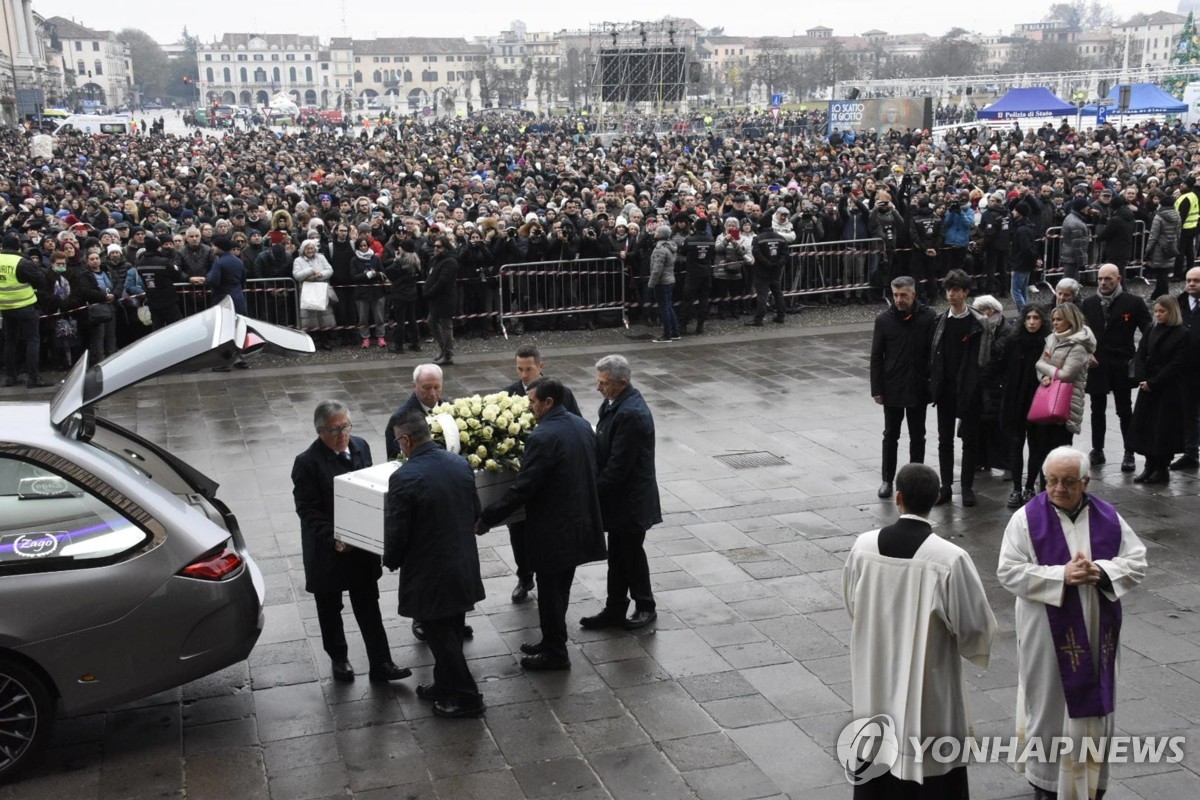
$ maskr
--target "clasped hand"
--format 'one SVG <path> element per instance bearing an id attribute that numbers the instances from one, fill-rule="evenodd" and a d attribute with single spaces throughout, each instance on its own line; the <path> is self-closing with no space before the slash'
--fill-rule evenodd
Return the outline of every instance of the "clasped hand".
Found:
<path id="1" fill-rule="evenodd" d="M 1074 558 L 1064 566 L 1064 581 L 1068 586 L 1095 585 L 1099 583 L 1102 575 L 1101 569 L 1087 558 L 1082 552 L 1077 552 Z"/>

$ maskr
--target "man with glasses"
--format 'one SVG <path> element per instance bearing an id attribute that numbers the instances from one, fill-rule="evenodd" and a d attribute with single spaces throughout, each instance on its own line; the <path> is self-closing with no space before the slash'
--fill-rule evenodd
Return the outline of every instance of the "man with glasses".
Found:
<path id="1" fill-rule="evenodd" d="M 312 417 L 318 438 L 295 459 L 292 471 L 293 493 L 296 511 L 300 519 L 306 590 L 314 596 L 324 649 L 331 659 L 333 680 L 344 682 L 354 681 L 355 673 L 349 659 L 342 618 L 343 592 L 349 592 L 352 608 L 363 637 L 370 665 L 369 679 L 375 683 L 408 678 L 412 670 L 394 665 L 379 607 L 378 581 L 382 574 L 380 556 L 347 545 L 334 538 L 334 477 L 372 465 L 371 450 L 364 439 L 351 435 L 352 424 L 348 408 L 336 400 L 323 400 L 317 406 Z"/>
<path id="2" fill-rule="evenodd" d="M 1090 462 L 1085 454 L 1068 446 L 1053 449 L 1043 462 L 1047 490 L 1014 513 L 1004 533 L 997 572 L 1000 583 L 1015 596 L 1019 675 L 1016 726 L 1020 740 L 1041 742 L 1044 748 L 1064 736 L 1071 746 L 1055 761 L 1038 759 L 1018 764 L 1039 797 L 1099 797 L 1107 788 L 1110 765 L 1083 750 L 1083 738 L 1098 742 L 1115 734 L 1115 689 L 1121 625 L 1121 597 L 1141 583 L 1147 567 L 1145 546 L 1112 505 L 1088 493 Z"/>

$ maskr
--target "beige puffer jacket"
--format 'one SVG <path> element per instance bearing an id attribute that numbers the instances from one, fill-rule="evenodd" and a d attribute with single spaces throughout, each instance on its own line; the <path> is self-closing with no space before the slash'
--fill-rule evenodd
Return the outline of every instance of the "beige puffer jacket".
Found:
<path id="1" fill-rule="evenodd" d="M 1072 383 L 1073 387 L 1070 418 L 1066 428 L 1075 435 L 1080 432 L 1085 403 L 1085 391 L 1090 357 L 1096 348 L 1096 339 L 1090 328 L 1086 327 L 1061 339 L 1053 332 L 1047 336 L 1043 354 L 1035 366 L 1039 376 L 1054 378 L 1056 373 L 1059 380 Z"/>

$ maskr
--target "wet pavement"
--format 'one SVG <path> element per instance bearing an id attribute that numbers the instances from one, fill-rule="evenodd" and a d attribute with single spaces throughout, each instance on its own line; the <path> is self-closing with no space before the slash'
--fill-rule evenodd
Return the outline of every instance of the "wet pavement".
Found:
<path id="1" fill-rule="evenodd" d="M 440 721 L 414 694 L 416 683 L 430 681 L 431 656 L 396 612 L 396 576 L 384 573 L 381 603 L 396 663 L 414 667 L 414 677 L 388 686 L 334 683 L 320 643 L 314 604 L 303 588 L 298 521 L 291 502 L 290 465 L 311 440 L 311 409 L 326 396 L 349 404 L 356 429 L 382 457 L 385 420 L 406 396 L 415 353 L 340 363 L 259 364 L 247 373 L 173 377 L 137 388 L 106 404 L 104 414 L 167 446 L 221 482 L 220 496 L 234 509 L 268 584 L 266 631 L 248 661 L 178 689 L 102 715 L 58 721 L 46 759 L 23 782 L 0 788 L 0 800 L 155 798 L 490 798 L 846 798 L 851 791 L 832 754 L 837 735 L 850 718 L 848 621 L 841 602 L 841 566 L 855 535 L 893 519 L 895 506 L 876 498 L 882 416 L 867 392 L 869 324 L 801 328 L 792 317 L 786 325 L 747 330 L 728 322 L 723 334 L 658 346 L 645 341 L 645 327 L 568 337 L 540 335 L 548 372 L 572 387 L 591 422 L 598 406 L 591 364 L 608 351 L 626 353 L 657 422 L 659 475 L 665 519 L 646 539 L 660 616 L 655 627 L 639 632 L 581 630 L 577 619 L 601 608 L 605 566 L 580 568 L 569 614 L 573 668 L 569 673 L 522 673 L 518 645 L 536 638 L 536 606 L 511 604 L 512 555 L 502 528 L 478 540 L 488 597 L 470 618 L 476 634 L 465 650 L 490 710 L 484 720 Z M 1117 719 L 1122 732 L 1139 735 L 1178 734 L 1200 741 L 1200 565 L 1190 540 L 1200 528 L 1198 475 L 1174 475 L 1170 487 L 1142 488 L 1118 470 L 1119 442 L 1110 439 L 1108 465 L 1094 471 L 1092 490 L 1115 504 L 1149 547 L 1148 579 L 1126 599 Z M 976 734 L 1012 735 L 1016 677 L 1012 602 L 993 577 L 1009 488 L 998 476 L 977 479 L 978 508 L 935 508 L 936 529 L 972 553 L 1001 626 L 988 671 L 965 667 Z M 1194 797 L 1199 758 L 1187 747 L 1184 763 L 1116 767 L 1109 799 Z M 516 338 L 462 355 L 446 375 L 446 396 L 494 390 L 512 381 Z M 1002 763 L 970 768 L 973 798 L 1031 797 L 1026 782 Z M 716 457 L 752 451 L 780 457 L 774 466 L 736 470 Z M 366 653 L 347 608 L 352 662 L 365 673 Z M 931 412 L 929 454 L 936 454 Z"/>

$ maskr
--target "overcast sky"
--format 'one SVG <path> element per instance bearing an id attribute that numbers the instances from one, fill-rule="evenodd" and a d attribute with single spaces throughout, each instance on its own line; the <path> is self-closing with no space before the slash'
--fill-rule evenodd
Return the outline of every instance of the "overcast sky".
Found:
<path id="1" fill-rule="evenodd" d="M 400 36 L 484 36 L 508 29 L 515 18 L 525 22 L 529 31 L 581 29 L 607 21 L 627 21 L 648 17 L 636 4 L 573 2 L 500 4 L 490 0 L 418 3 L 370 3 L 359 0 L 290 0 L 286 3 L 256 3 L 243 0 L 205 0 L 199 3 L 147 2 L 98 3 L 75 0 L 34 0 L 34 8 L 46 17 L 64 16 L 93 29 L 118 30 L 127 27 L 142 28 L 162 44 L 177 41 L 184 26 L 203 40 L 211 40 L 227 32 L 296 33 L 320 36 L 323 42 L 331 36 L 351 35 L 357 38 Z M 706 28 L 723 26 L 728 35 L 802 35 L 806 28 L 822 25 L 833 28 L 835 35 L 855 35 L 876 27 L 891 33 L 923 32 L 938 36 L 955 25 L 988 34 L 1011 30 L 1014 24 L 1041 20 L 1049 4 L 1046 0 L 1013 0 L 984 4 L 945 0 L 905 3 L 894 0 L 846 0 L 834 3 L 799 3 L 794 0 L 768 0 L 743 4 L 712 0 L 668 1 L 654 5 L 655 14 L 690 18 Z M 1160 9 L 1174 11 L 1178 0 L 1167 0 L 1161 5 L 1138 0 L 1110 0 L 1109 4 L 1120 18 Z M 196 10 L 192 16 L 180 12 L 188 8 Z"/>

